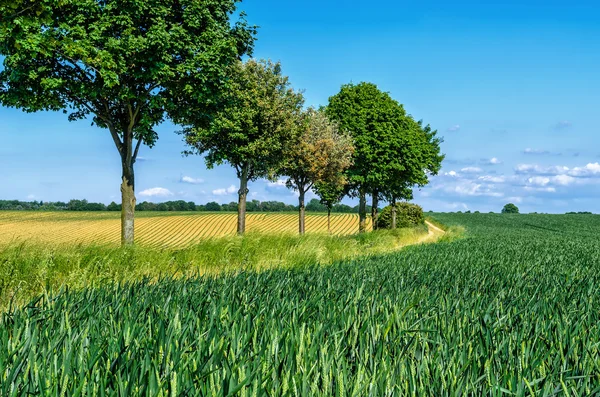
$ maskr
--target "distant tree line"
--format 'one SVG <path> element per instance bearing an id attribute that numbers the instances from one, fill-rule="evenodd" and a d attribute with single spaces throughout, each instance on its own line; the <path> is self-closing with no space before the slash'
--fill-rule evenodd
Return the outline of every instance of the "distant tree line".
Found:
<path id="1" fill-rule="evenodd" d="M 81 200 L 74 199 L 67 202 L 48 202 L 38 201 L 0 200 L 0 210 L 22 211 L 122 211 L 122 205 L 112 202 L 108 205 L 101 203 L 89 202 L 85 199 Z M 213 212 L 238 212 L 238 202 L 231 202 L 227 204 L 220 204 L 216 202 L 209 202 L 205 204 L 197 204 L 191 201 L 178 200 L 160 203 L 144 202 L 138 203 L 135 207 L 136 211 L 178 212 L 182 211 Z M 246 211 L 251 212 L 298 212 L 298 206 L 276 201 L 266 201 L 252 200 L 247 203 Z M 327 212 L 328 208 L 317 199 L 311 199 L 306 206 L 306 212 Z M 330 209 L 334 213 L 358 213 L 360 206 L 351 206 L 344 204 L 336 204 Z"/>

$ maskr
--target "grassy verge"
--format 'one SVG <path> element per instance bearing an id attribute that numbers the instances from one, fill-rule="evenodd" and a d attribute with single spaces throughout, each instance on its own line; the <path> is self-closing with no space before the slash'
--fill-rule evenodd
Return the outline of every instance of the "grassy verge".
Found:
<path id="1" fill-rule="evenodd" d="M 5 247 L 0 253 L 0 309 L 5 309 L 11 304 L 20 305 L 37 295 L 46 294 L 66 286 L 72 289 L 78 289 L 92 285 L 96 286 L 111 282 L 135 281 L 146 278 L 152 280 L 162 277 L 173 277 L 177 278 L 247 271 L 262 271 L 275 268 L 293 268 L 317 265 L 328 265 L 338 261 L 391 252 L 403 246 L 418 243 L 427 232 L 425 227 L 410 229 L 401 229 L 394 231 L 384 231 L 344 237 L 315 234 L 301 236 L 289 234 L 275 235 L 255 234 L 206 240 L 197 245 L 179 250 L 141 247 L 119 248 L 108 246 L 59 246 L 22 244 Z"/>

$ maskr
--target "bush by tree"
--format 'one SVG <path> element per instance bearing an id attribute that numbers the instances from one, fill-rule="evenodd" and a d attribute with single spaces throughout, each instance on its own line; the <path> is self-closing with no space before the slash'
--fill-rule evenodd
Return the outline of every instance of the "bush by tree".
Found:
<path id="1" fill-rule="evenodd" d="M 519 213 L 519 209 L 518 208 L 515 204 L 511 203 L 509 203 L 504 206 L 501 212 L 504 214 L 517 214 Z"/>
<path id="2" fill-rule="evenodd" d="M 403 228 L 416 226 L 424 224 L 425 219 L 422 207 L 418 205 L 406 202 L 401 202 L 396 204 L 396 215 L 397 213 L 396 224 L 396 228 Z M 379 219 L 379 228 L 391 229 L 393 224 L 392 219 L 393 207 L 388 204 L 381 212 Z"/>

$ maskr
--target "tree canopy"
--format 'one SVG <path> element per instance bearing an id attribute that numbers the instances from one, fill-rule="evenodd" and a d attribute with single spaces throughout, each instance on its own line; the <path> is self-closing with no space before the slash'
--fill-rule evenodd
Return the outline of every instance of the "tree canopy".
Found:
<path id="1" fill-rule="evenodd" d="M 378 89 L 376 85 L 364 82 L 357 84 L 349 84 L 342 86 L 340 92 L 330 98 L 326 111 L 331 118 L 339 123 L 341 128 L 349 131 L 353 137 L 355 149 L 353 166 L 347 171 L 349 192 L 359 197 L 362 206 L 360 227 L 363 232 L 365 228 L 366 211 L 365 194 L 371 194 L 373 198 L 373 223 L 376 228 L 378 200 L 390 196 L 404 197 L 414 185 L 421 186 L 428 182 L 428 175 L 438 173 L 444 156 L 440 154 L 440 140 L 429 126 L 422 127 L 422 122 L 417 122 L 405 111 L 403 106 L 388 94 Z"/>
<path id="2" fill-rule="evenodd" d="M 205 154 L 206 167 L 210 168 L 220 164 L 227 163 L 233 166 L 240 181 L 238 233 L 243 233 L 245 228 L 245 213 L 248 182 L 274 175 L 284 158 L 287 145 L 292 144 L 299 131 L 298 123 L 304 100 L 302 94 L 293 90 L 287 76 L 283 75 L 280 63 L 274 63 L 270 61 L 251 59 L 245 62 L 239 62 L 230 68 L 230 76 L 229 89 L 222 94 L 221 101 L 225 104 L 214 116 L 208 124 L 201 113 L 190 111 L 185 116 L 183 133 L 185 142 L 192 148 L 185 153 Z"/>
<path id="3" fill-rule="evenodd" d="M 153 146 L 158 138 L 155 127 L 164 120 L 180 98 L 193 95 L 199 103 L 205 103 L 204 115 L 214 108 L 215 98 L 226 82 L 226 73 L 230 65 L 252 49 L 255 29 L 247 24 L 243 17 L 232 24 L 231 18 L 236 10 L 236 0 L 209 0 L 200 2 L 193 0 L 76 0 L 64 1 L 52 0 L 30 1 L 0 2 L 0 55 L 4 56 L 4 69 L 0 73 L 0 103 L 30 112 L 46 110 L 65 111 L 70 121 L 91 118 L 94 125 L 108 130 L 121 158 L 122 168 L 122 242 L 133 243 L 133 221 L 135 202 L 133 167 L 142 144 Z"/>
<path id="4" fill-rule="evenodd" d="M 501 213 L 506 214 L 517 214 L 519 213 L 519 209 L 516 205 L 512 203 L 509 203 L 505 205 L 502 210 Z"/>
<path id="5" fill-rule="evenodd" d="M 352 155 L 354 150 L 351 136 L 346 132 L 340 130 L 337 124 L 331 122 L 324 112 L 310 108 L 303 112 L 300 124 L 300 131 L 294 143 L 287 146 L 284 156 L 284 161 L 278 170 L 279 174 L 287 177 L 286 186 L 298 192 L 299 198 L 299 231 L 302 235 L 305 231 L 305 194 L 317 183 L 326 183 L 338 186 L 344 186 L 346 179 L 344 173 L 352 163 Z"/>

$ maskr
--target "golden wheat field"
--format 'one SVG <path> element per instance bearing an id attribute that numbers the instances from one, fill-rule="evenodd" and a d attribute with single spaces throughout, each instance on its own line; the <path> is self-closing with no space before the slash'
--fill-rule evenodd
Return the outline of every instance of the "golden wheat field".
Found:
<path id="1" fill-rule="evenodd" d="M 44 212 L 0 211 L 0 245 L 28 242 L 59 244 L 118 244 L 120 240 L 120 213 L 108 212 Z M 183 247 L 208 238 L 234 235 L 236 230 L 237 213 L 177 213 L 137 212 L 135 226 L 136 242 L 141 245 L 160 247 Z M 294 213 L 247 213 L 247 233 L 263 233 L 267 234 L 296 233 L 298 225 L 298 215 Z M 355 234 L 358 230 L 358 214 L 332 214 L 331 221 L 332 233 L 338 235 Z M 327 218 L 325 214 L 306 214 L 306 233 L 327 233 Z"/>

